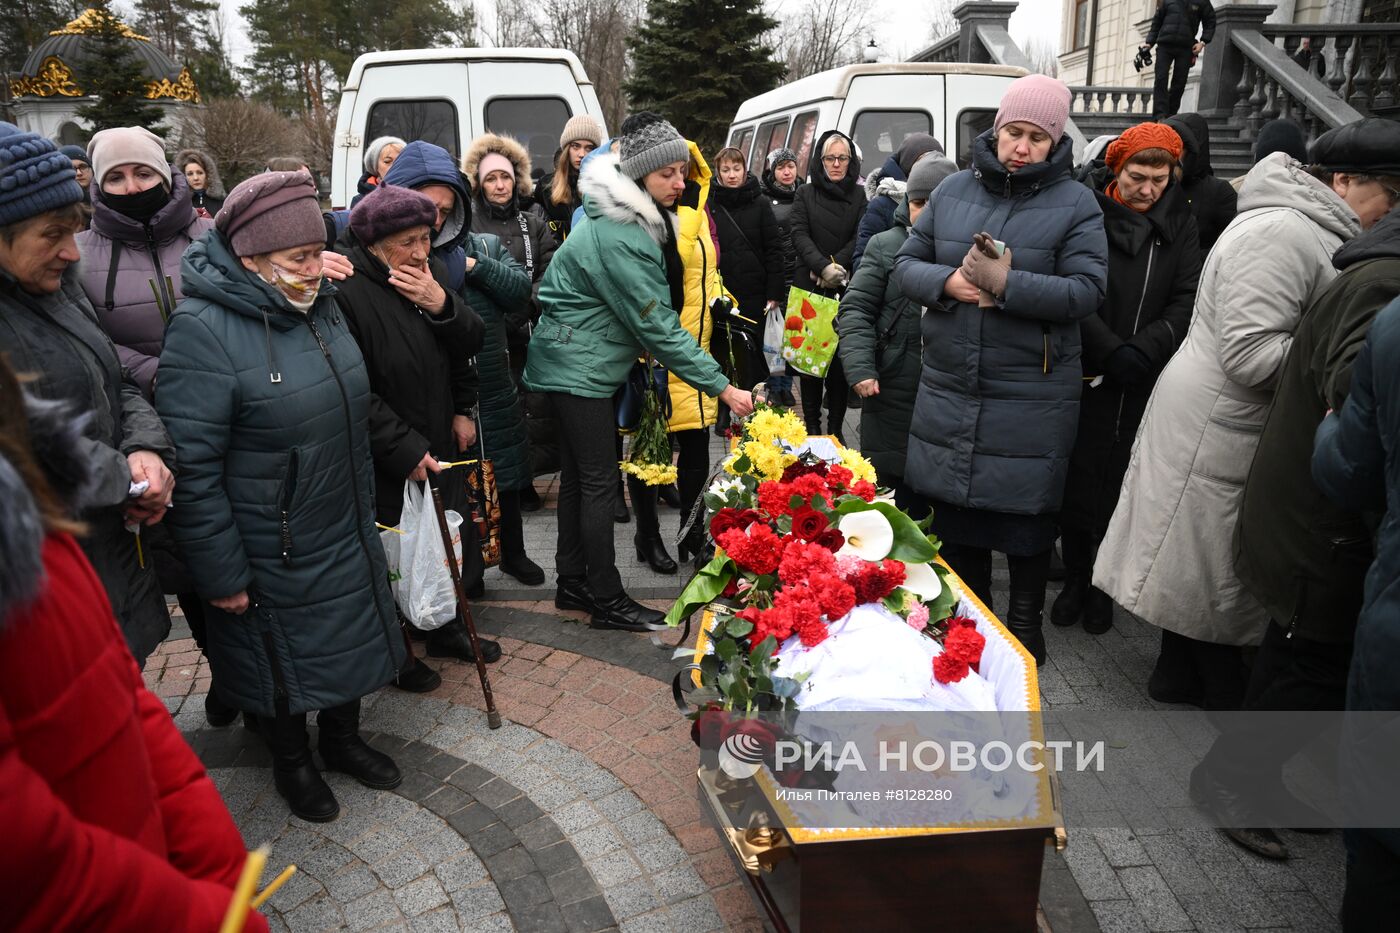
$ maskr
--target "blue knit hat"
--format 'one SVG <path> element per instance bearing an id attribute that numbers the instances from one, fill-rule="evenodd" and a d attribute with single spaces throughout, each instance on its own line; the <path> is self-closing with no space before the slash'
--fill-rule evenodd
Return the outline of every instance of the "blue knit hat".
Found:
<path id="1" fill-rule="evenodd" d="M 80 161 L 86 164 L 91 165 L 90 157 L 84 147 L 76 145 L 64 145 L 59 147 L 58 151 L 69 158 L 71 162 L 76 162 Z"/>
<path id="2" fill-rule="evenodd" d="M 22 131 L 15 125 L 0 121 L 0 226 L 10 225 L 83 200 L 83 192 L 77 182 L 71 161 L 46 138 Z"/>

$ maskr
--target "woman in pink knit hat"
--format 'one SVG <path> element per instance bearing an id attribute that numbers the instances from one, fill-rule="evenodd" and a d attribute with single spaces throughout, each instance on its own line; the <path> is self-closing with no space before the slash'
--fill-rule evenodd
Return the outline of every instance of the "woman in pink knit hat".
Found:
<path id="1" fill-rule="evenodd" d="M 990 605 L 992 551 L 1006 553 L 1010 571 L 1010 602 L 1005 621 L 1039 663 L 1046 657 L 1042 620 L 1049 560 L 1078 420 L 1081 378 L 1079 321 L 1097 311 L 1106 291 L 1107 245 L 1101 212 L 1092 192 L 1072 179 L 1072 142 L 1064 133 L 1071 97 L 1065 84 L 1040 74 L 1013 81 L 1003 97 L 992 128 L 973 141 L 971 167 L 945 180 L 933 194 L 897 258 L 894 274 L 907 296 L 923 305 L 924 361 L 908 446 L 905 482 L 930 502 L 945 558 L 979 596 Z"/>

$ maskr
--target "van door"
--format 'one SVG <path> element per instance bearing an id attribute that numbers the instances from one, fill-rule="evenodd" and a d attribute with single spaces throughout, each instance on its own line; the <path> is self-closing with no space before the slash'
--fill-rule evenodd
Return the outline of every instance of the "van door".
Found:
<path id="1" fill-rule="evenodd" d="M 968 168 L 973 138 L 992 126 L 1003 93 L 1015 78 L 992 75 L 947 75 L 946 107 L 948 126 L 955 128 L 956 139 L 940 137 L 949 153 L 954 155 L 960 168 Z"/>
<path id="2" fill-rule="evenodd" d="M 471 135 L 463 138 L 463 147 L 473 136 L 488 132 L 512 136 L 527 148 L 532 163 L 532 173 L 536 179 L 552 169 L 564 125 L 572 115 L 588 112 L 585 101 L 568 65 L 561 61 L 487 61 L 469 63 L 473 111 L 472 126 L 462 128 Z"/>
<path id="3" fill-rule="evenodd" d="M 947 127 L 940 124 L 944 114 L 944 76 L 933 74 L 859 75 L 852 80 L 836 127 L 853 138 L 861 151 L 861 171 L 866 175 L 880 168 L 888 157 L 898 149 L 906 137 L 914 133 L 929 133 L 947 145 Z"/>

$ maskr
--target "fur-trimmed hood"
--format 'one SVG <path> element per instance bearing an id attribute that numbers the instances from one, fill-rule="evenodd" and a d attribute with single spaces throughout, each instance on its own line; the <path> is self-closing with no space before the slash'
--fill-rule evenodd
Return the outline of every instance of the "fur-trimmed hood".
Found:
<path id="1" fill-rule="evenodd" d="M 621 173 L 619 156 L 614 150 L 595 152 L 581 166 L 579 189 L 586 215 L 591 219 L 601 217 L 617 223 L 640 225 L 657 244 L 663 244 L 667 238 L 666 225 L 670 223 L 672 239 L 677 234 L 677 218 L 673 212 L 662 210 L 655 201 L 640 185 Z"/>
<path id="2" fill-rule="evenodd" d="M 531 173 L 532 167 L 531 160 L 525 147 L 512 137 L 488 133 L 473 139 L 462 157 L 462 170 L 474 189 L 479 188 L 477 174 L 481 159 L 489 153 L 497 153 L 510 160 L 514 168 L 516 179 L 516 197 L 529 197 L 534 189 Z"/>
<path id="3" fill-rule="evenodd" d="M 41 550 L 46 533 L 42 517 L 29 489 L 8 459 L 0 455 L 0 500 L 6 504 L 6 519 L 0 523 L 0 629 L 13 611 L 37 595 L 43 578 Z M 82 432 L 87 415 L 74 415 L 68 404 L 39 398 L 25 391 L 24 400 L 28 417 L 29 439 L 35 460 L 41 464 L 52 489 L 64 502 L 70 514 L 77 515 L 91 496 L 93 470 L 80 453 L 83 448 Z"/>
<path id="4" fill-rule="evenodd" d="M 176 172 L 183 174 L 184 166 L 192 161 L 197 162 L 204 168 L 206 175 L 206 185 L 205 192 L 206 196 L 218 199 L 226 198 L 226 192 L 222 183 L 217 164 L 213 158 L 206 152 L 193 148 L 180 150 L 177 154 L 173 166 Z"/>

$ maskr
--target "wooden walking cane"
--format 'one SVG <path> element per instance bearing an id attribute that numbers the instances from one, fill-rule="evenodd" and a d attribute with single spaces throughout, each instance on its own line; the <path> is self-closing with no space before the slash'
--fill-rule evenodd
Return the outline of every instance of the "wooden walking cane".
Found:
<path id="1" fill-rule="evenodd" d="M 485 700 L 489 729 L 501 728 L 502 718 L 495 705 L 473 618 L 465 594 L 458 562 L 455 558 L 450 528 L 447 520 L 438 485 L 437 475 L 429 470 L 428 481 L 460 614 L 466 626 Z"/>

